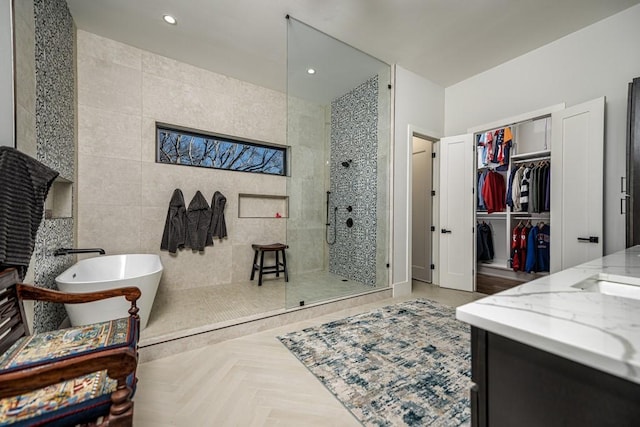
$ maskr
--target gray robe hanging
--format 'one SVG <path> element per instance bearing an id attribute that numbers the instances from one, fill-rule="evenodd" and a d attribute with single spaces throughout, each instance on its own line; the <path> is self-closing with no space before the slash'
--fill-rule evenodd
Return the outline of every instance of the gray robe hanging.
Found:
<path id="1" fill-rule="evenodd" d="M 187 225 L 186 246 L 194 250 L 204 251 L 205 246 L 213 246 L 213 240 L 209 229 L 211 218 L 211 210 L 206 200 L 199 190 L 190 203 L 187 212 Z"/>
<path id="2" fill-rule="evenodd" d="M 212 237 L 216 237 L 220 239 L 227 237 L 227 232 L 225 219 L 224 214 L 224 210 L 226 203 L 226 197 L 220 192 L 216 191 L 214 194 L 211 205 L 212 210 L 212 214 L 210 227 L 209 231 Z"/>
<path id="3" fill-rule="evenodd" d="M 177 249 L 181 249 L 185 247 L 186 233 L 186 209 L 183 194 L 180 189 L 175 189 L 170 202 L 161 243 L 161 250 L 167 250 L 171 253 L 176 253 Z"/>
<path id="4" fill-rule="evenodd" d="M 45 201 L 49 190 L 58 173 L 41 163 L 16 149 L 8 147 L 0 147 L 0 270 L 9 267 L 16 267 L 21 281 L 25 277 L 35 245 L 37 231 L 42 221 Z"/>

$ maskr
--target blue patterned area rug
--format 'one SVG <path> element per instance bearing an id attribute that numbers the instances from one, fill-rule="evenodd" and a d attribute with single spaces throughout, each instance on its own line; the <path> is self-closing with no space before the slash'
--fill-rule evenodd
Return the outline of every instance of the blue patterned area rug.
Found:
<path id="1" fill-rule="evenodd" d="M 279 340 L 366 426 L 457 426 L 470 424 L 470 404 L 469 393 L 471 382 L 470 330 L 467 324 L 455 320 L 455 309 L 427 300 L 415 300 L 388 306 L 366 313 L 280 336 Z"/>

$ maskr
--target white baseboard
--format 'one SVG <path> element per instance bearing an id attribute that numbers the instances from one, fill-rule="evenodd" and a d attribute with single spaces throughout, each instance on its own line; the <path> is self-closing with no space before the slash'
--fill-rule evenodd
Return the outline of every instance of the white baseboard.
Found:
<path id="1" fill-rule="evenodd" d="M 411 294 L 412 290 L 412 283 L 409 281 L 405 281 L 407 282 L 402 282 L 393 284 L 393 298 L 398 297 L 407 296 Z"/>

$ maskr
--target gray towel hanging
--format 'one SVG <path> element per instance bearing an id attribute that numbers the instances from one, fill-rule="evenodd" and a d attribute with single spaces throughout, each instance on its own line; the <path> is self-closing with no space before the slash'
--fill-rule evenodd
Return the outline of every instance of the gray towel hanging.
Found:
<path id="1" fill-rule="evenodd" d="M 227 237 L 226 220 L 225 222 L 224 211 L 226 203 L 226 197 L 220 192 L 216 191 L 214 194 L 211 205 L 212 209 L 212 214 L 210 227 L 209 231 L 212 237 L 216 237 L 220 239 Z"/>
<path id="2" fill-rule="evenodd" d="M 35 245 L 36 234 L 43 218 L 44 205 L 50 187 L 59 173 L 23 153 L 11 147 L 0 147 L 0 269 L 17 266 L 20 279 L 24 279 Z"/>
<path id="3" fill-rule="evenodd" d="M 213 239 L 209 231 L 211 219 L 211 210 L 208 203 L 200 191 L 197 191 L 190 203 L 187 212 L 187 230 L 185 246 L 194 250 L 204 251 L 205 246 L 213 246 Z"/>
<path id="4" fill-rule="evenodd" d="M 186 209 L 183 194 L 180 189 L 175 189 L 170 202 L 166 219 L 165 226 L 161 243 L 161 250 L 167 250 L 171 253 L 176 253 L 177 249 L 181 249 L 185 247 L 186 233 Z"/>

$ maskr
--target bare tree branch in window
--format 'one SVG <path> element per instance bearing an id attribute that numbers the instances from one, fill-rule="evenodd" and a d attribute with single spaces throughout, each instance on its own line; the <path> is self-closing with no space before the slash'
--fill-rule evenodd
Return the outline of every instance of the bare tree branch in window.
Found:
<path id="1" fill-rule="evenodd" d="M 284 175 L 284 150 L 270 147 L 202 136 L 195 134 L 183 134 L 177 131 L 158 129 L 158 157 L 160 162 L 198 166 L 202 166 L 223 169 L 252 172 L 259 172 Z"/>

